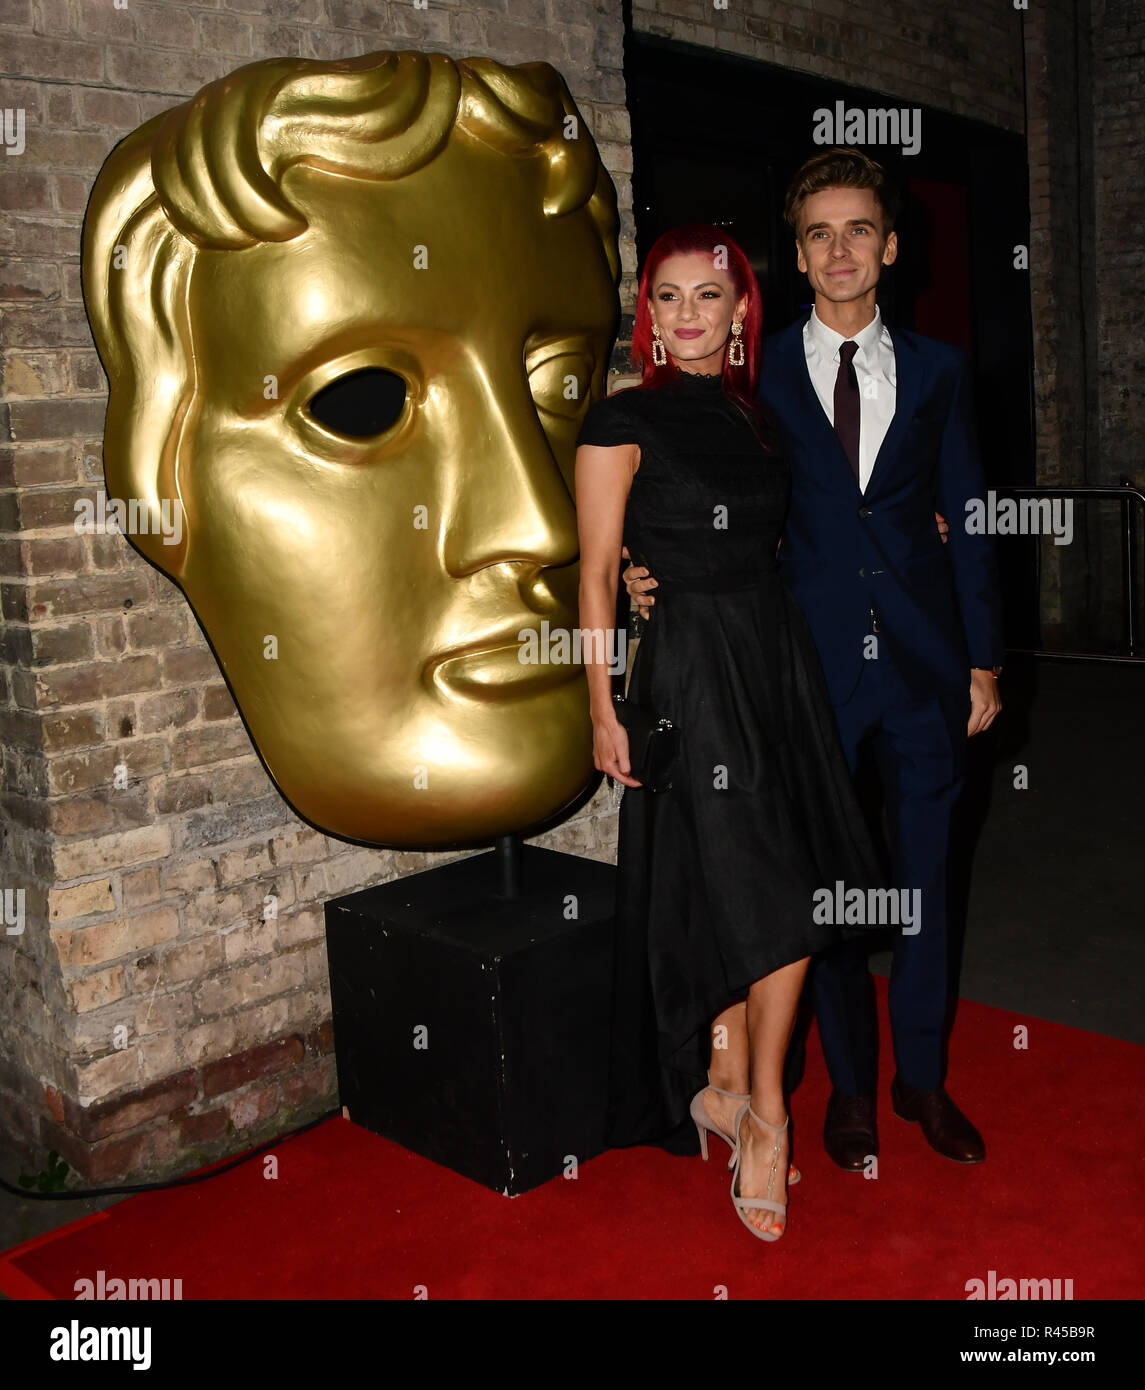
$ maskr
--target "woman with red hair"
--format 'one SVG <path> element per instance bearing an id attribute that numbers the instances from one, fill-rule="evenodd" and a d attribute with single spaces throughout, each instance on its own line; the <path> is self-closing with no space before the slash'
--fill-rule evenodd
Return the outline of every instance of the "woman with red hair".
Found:
<path id="1" fill-rule="evenodd" d="M 652 791 L 633 777 L 628 738 L 612 699 L 608 666 L 586 660 L 596 767 L 626 787 L 620 814 L 609 1143 L 655 1143 L 674 1152 L 706 1152 L 709 1133 L 725 1139 L 733 1153 L 732 1199 L 740 1219 L 760 1238 L 775 1241 L 785 1230 L 790 1151 L 782 1066 L 810 956 L 848 933 L 816 907 L 818 889 L 874 885 L 878 874 L 809 629 L 776 569 L 789 488 L 787 465 L 756 397 L 762 320 L 759 288 L 742 248 L 717 227 L 699 224 L 668 231 L 651 248 L 640 280 L 632 349 L 643 380 L 592 405 L 577 440 L 576 491 L 581 553 L 580 623 L 591 632 L 614 627 L 622 545 L 657 574 L 656 614 L 640 644 L 629 691 L 680 730 L 669 790 Z"/>

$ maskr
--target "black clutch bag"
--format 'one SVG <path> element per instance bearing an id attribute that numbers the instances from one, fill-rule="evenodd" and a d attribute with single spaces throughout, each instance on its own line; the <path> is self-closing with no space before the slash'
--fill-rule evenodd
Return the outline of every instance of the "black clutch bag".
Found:
<path id="1" fill-rule="evenodd" d="M 663 792 L 671 789 L 671 775 L 679 744 L 679 729 L 666 717 L 657 717 L 641 706 L 620 695 L 613 695 L 618 720 L 628 733 L 630 775 L 648 791 Z"/>
<path id="2" fill-rule="evenodd" d="M 630 775 L 648 791 L 659 792 L 670 790 L 672 772 L 679 746 L 680 730 L 671 719 L 654 714 L 650 697 L 650 679 L 647 660 L 642 660 L 638 653 L 630 687 L 630 698 L 614 693 L 613 698 L 618 720 L 628 733 Z M 635 563 L 651 568 L 641 552 L 630 548 L 630 553 Z"/>

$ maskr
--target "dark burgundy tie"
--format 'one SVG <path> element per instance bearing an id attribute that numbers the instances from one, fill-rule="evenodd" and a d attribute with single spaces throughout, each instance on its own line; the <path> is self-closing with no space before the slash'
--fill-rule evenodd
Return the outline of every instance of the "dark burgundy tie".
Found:
<path id="1" fill-rule="evenodd" d="M 860 400 L 857 377 L 852 361 L 860 345 L 849 339 L 840 345 L 840 364 L 834 389 L 834 429 L 847 455 L 857 482 L 859 477 Z"/>

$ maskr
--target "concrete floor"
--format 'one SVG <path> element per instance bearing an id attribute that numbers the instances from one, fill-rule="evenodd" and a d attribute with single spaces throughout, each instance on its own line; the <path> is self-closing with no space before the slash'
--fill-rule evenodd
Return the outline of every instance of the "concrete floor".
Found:
<path id="1" fill-rule="evenodd" d="M 975 846 L 963 835 L 963 854 L 972 853 L 960 996 L 1145 1045 L 1145 707 L 1145 663 L 1137 667 L 1027 660 L 1008 665 L 1002 676 L 1003 714 L 974 751 L 963 811 L 968 827 L 981 826 Z M 1028 790 L 1015 789 L 1015 767 L 1028 769 Z M 884 973 L 890 956 L 879 956 L 871 964 Z"/>
<path id="2" fill-rule="evenodd" d="M 993 731 L 975 741 L 963 817 L 968 830 L 960 839 L 963 861 L 971 854 L 964 949 L 960 992 L 962 997 L 1145 1045 L 1145 799 L 1145 664 L 1137 667 L 1013 660 L 1003 675 L 1004 712 Z M 29 1202 L 0 1192 L 0 1250 L 118 1200 Z M 17 1169 L 0 1142 L 0 1175 L 14 1182 Z M 1014 768 L 1028 768 L 1028 790 L 1014 789 Z M 875 971 L 887 973 L 889 955 L 872 958 Z"/>

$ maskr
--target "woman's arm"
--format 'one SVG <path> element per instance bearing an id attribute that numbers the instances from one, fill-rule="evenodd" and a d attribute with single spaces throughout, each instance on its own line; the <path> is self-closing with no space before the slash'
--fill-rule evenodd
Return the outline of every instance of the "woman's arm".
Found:
<path id="1" fill-rule="evenodd" d="M 592 636 L 583 646 L 593 728 L 594 767 L 627 786 L 641 786 L 631 777 L 627 734 L 618 721 L 612 701 L 607 656 L 610 646 L 605 634 L 615 629 L 617 592 L 625 510 L 632 479 L 640 462 L 637 444 L 612 446 L 580 445 L 575 456 L 575 484 L 580 552 L 579 616 L 580 626 Z"/>

